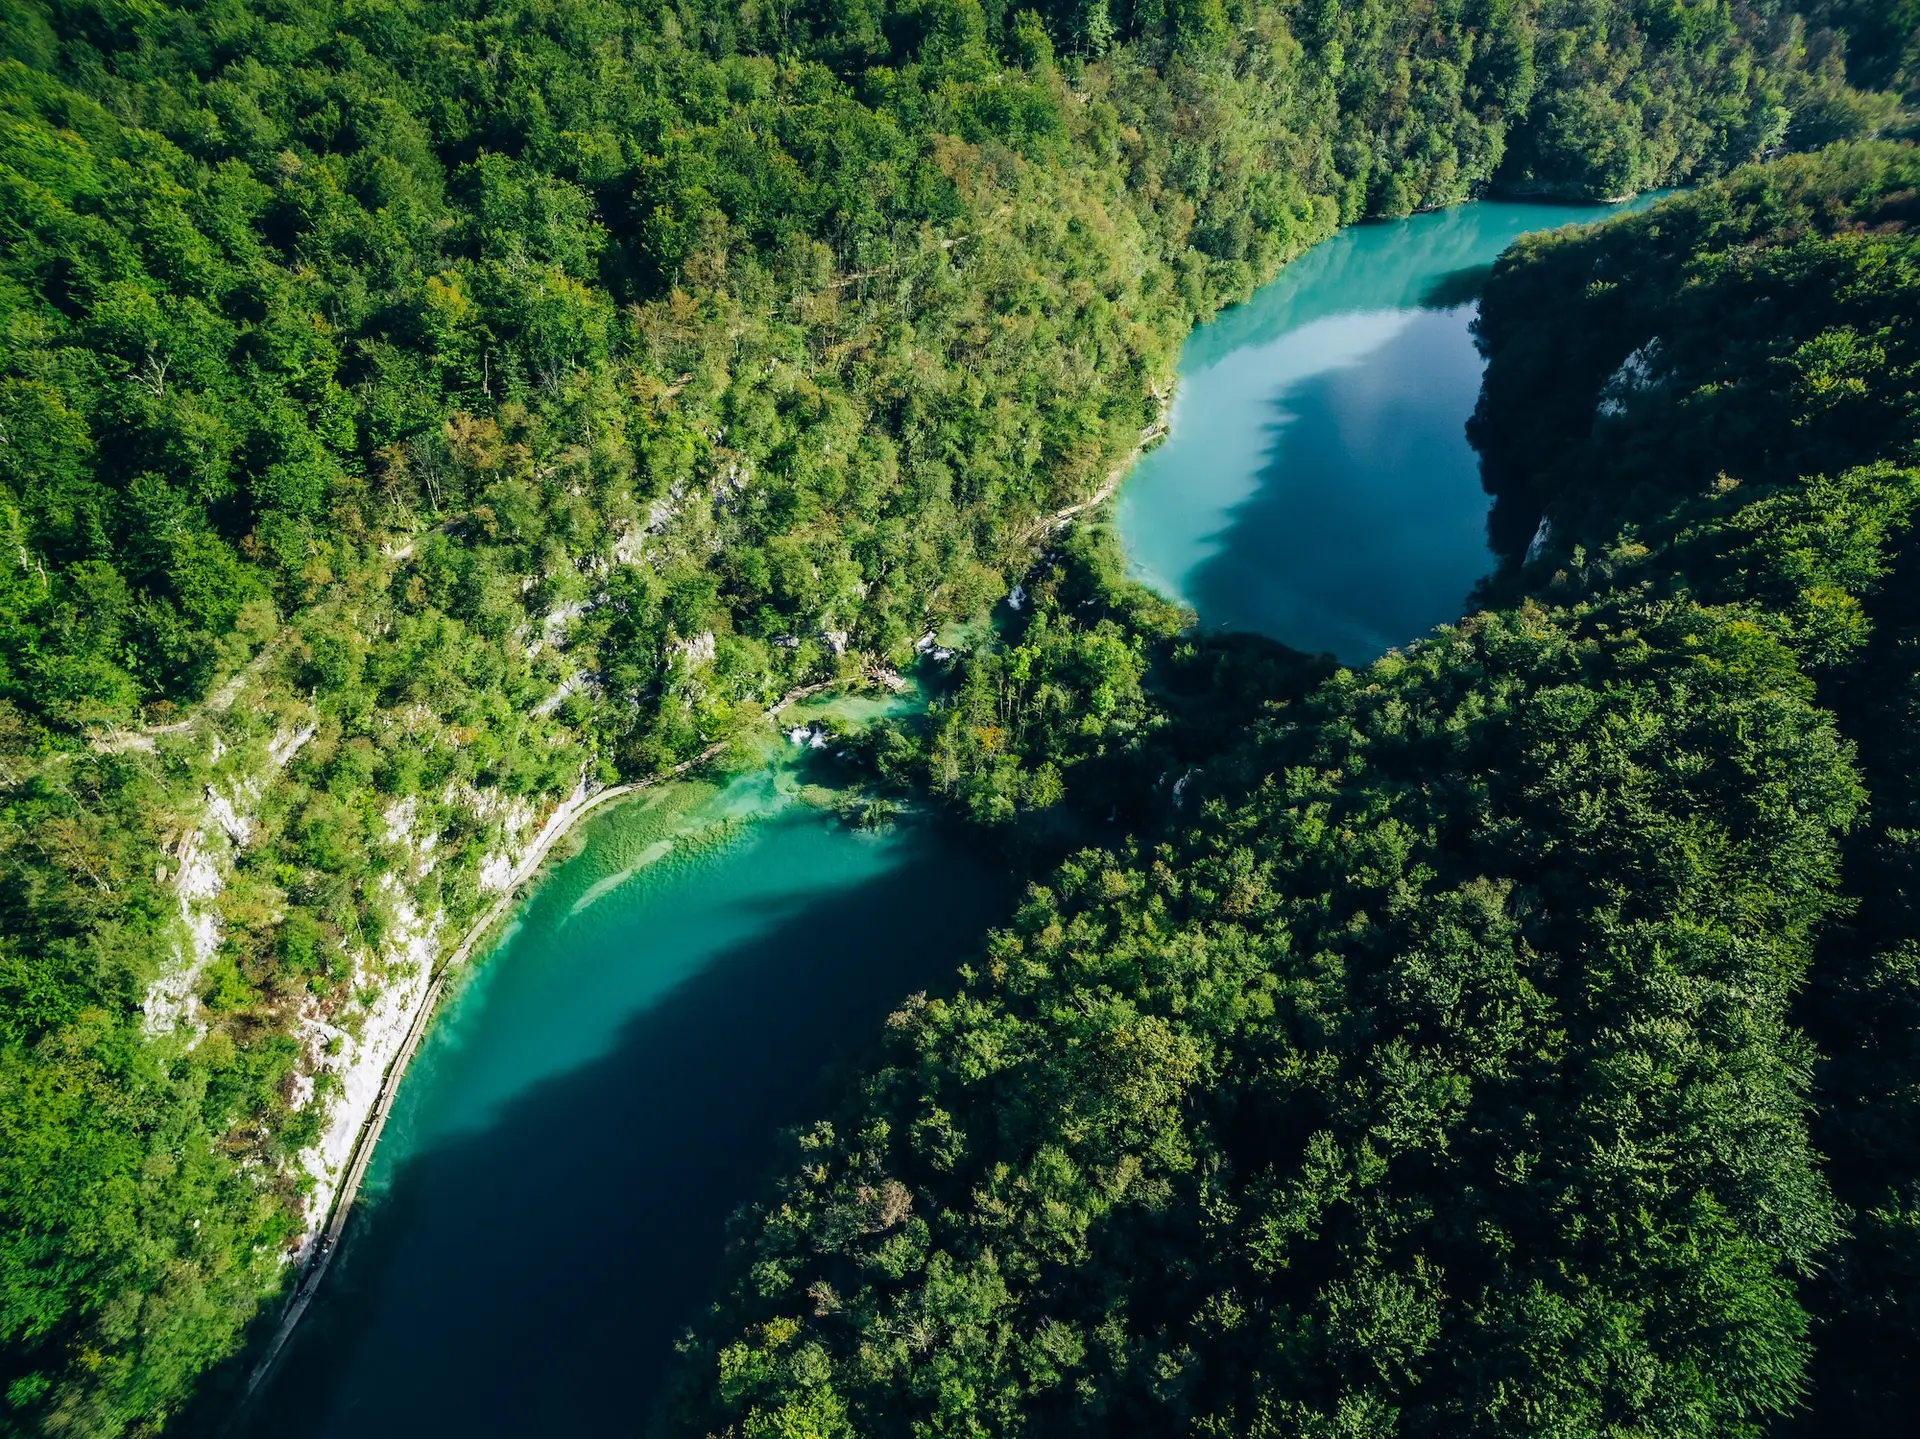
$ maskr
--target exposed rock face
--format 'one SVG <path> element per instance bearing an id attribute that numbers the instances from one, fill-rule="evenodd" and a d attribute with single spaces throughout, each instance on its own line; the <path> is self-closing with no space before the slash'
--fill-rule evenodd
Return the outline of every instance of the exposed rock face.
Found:
<path id="1" fill-rule="evenodd" d="M 175 885 L 183 934 L 172 966 L 149 985 L 142 1004 L 146 1033 L 157 1036 L 191 1026 L 194 1044 L 205 1035 L 198 992 L 207 969 L 219 951 L 224 931 L 218 905 L 236 853 L 248 843 L 256 825 L 252 814 L 269 782 L 317 732 L 311 723 L 278 733 L 268 746 L 265 767 L 256 773 L 234 775 L 207 785 L 201 821 L 181 837 L 177 853 L 179 867 Z M 228 753 L 216 735 L 212 743 L 211 762 L 217 765 Z"/>

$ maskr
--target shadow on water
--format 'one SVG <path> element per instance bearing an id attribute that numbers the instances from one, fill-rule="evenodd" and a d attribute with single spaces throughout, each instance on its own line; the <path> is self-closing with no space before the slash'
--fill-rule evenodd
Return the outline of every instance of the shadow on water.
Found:
<path id="1" fill-rule="evenodd" d="M 1463 431 L 1477 398 L 1482 363 L 1467 326 L 1500 253 L 1522 234 L 1602 219 L 1624 207 L 1487 200 L 1441 212 L 1353 226 L 1299 257 L 1250 299 L 1197 329 L 1184 344 L 1168 439 L 1140 461 L 1119 494 L 1115 513 L 1132 575 L 1195 610 L 1209 628 L 1259 632 L 1304 651 L 1331 651 L 1346 663 L 1364 663 L 1459 616 L 1476 583 L 1493 565 L 1486 490 Z"/>
<path id="2" fill-rule="evenodd" d="M 1494 268 L 1488 263 L 1455 269 L 1435 277 L 1427 286 L 1421 296 L 1420 303 L 1422 308 L 1433 310 L 1451 310 L 1467 305 L 1477 305 Z"/>
<path id="3" fill-rule="evenodd" d="M 1486 567 L 1486 498 L 1461 424 L 1477 393 L 1480 366 L 1467 327 L 1469 312 L 1453 309 L 1412 312 L 1395 332 L 1359 360 L 1309 375 L 1270 400 L 1265 450 L 1255 482 L 1244 499 L 1228 511 L 1213 552 L 1189 577 L 1189 594 L 1210 625 L 1274 635 L 1307 652 L 1331 652 L 1347 664 L 1359 664 L 1459 616 L 1470 579 Z"/>
<path id="4" fill-rule="evenodd" d="M 1005 917 L 1009 886 L 981 860 L 922 828 L 898 838 L 903 858 L 883 874 L 821 896 L 763 905 L 764 924 L 627 1022 L 604 1057 L 536 1085 L 498 1108 L 494 1123 L 405 1160 L 385 1194 L 362 1215 L 281 1373 L 238 1432 L 287 1439 L 323 1436 L 596 1434 L 636 1432 L 646 1423 L 672 1370 L 675 1340 L 715 1290 L 727 1215 L 752 1195 L 777 1156 L 779 1130 L 824 1112 L 824 1067 L 873 1043 L 884 1015 L 910 991 L 944 985 L 987 926 Z"/>

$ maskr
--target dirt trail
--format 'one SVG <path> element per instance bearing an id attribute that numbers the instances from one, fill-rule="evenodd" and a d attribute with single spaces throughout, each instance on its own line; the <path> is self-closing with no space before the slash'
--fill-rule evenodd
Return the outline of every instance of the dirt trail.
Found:
<path id="1" fill-rule="evenodd" d="M 157 737 L 188 732 L 206 715 L 223 713 L 230 709 L 247 681 L 260 673 L 278 650 L 278 641 L 269 641 L 249 663 L 237 671 L 186 717 L 169 723 L 116 731 L 106 735 L 89 736 L 89 744 L 97 753 L 108 754 L 137 750 L 153 753 Z"/>
<path id="2" fill-rule="evenodd" d="M 1111 469 L 1100 487 L 1085 499 L 1057 510 L 1033 524 L 1019 534 L 1015 544 L 1030 543 L 1059 528 L 1076 516 L 1094 508 L 1113 496 L 1137 462 L 1152 445 L 1168 433 L 1168 425 L 1162 421 L 1157 421 L 1143 430 L 1134 449 Z"/>

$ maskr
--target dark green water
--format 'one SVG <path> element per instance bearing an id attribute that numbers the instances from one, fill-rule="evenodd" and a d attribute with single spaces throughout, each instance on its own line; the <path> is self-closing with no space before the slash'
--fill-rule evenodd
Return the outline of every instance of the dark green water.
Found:
<path id="1" fill-rule="evenodd" d="M 1355 226 L 1303 255 L 1249 301 L 1195 331 L 1184 347 L 1169 439 L 1139 463 L 1118 497 L 1118 526 L 1137 576 L 1196 610 L 1204 625 L 1262 633 L 1309 652 L 1331 652 L 1346 664 L 1362 664 L 1459 616 L 1470 588 L 1492 565 L 1486 530 L 1488 503 L 1464 429 L 1477 397 L 1483 365 L 1469 333 L 1478 278 L 1503 249 L 1522 233 L 1601 218 L 1619 207 L 1483 202 L 1401 220 Z"/>
<path id="2" fill-rule="evenodd" d="M 780 1128 L 821 1114 L 825 1065 L 874 1041 L 884 1015 L 912 990 L 941 987 L 1007 909 L 1008 884 L 938 827 L 908 822 L 885 834 L 860 834 L 839 822 L 787 755 L 725 786 L 676 784 L 588 821 L 583 850 L 548 874 L 509 936 L 444 1012 L 407 1077 L 369 1178 L 369 1198 L 273 1385 L 247 1417 L 246 1432 L 261 1436 L 576 1436 L 631 1433 L 643 1426 L 672 1368 L 674 1340 L 714 1292 L 728 1215 L 774 1166 Z"/>

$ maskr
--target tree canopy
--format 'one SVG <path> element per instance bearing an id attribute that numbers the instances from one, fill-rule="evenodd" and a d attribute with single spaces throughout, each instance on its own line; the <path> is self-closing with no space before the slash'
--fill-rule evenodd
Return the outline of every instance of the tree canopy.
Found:
<path id="1" fill-rule="evenodd" d="M 1599 195 L 1703 180 L 1802 135 L 1869 135 L 1901 123 L 1901 47 L 1874 7 L 1145 0 L 1016 10 L 996 2 L 18 0 L 0 11 L 0 1423 L 17 1432 L 154 1433 L 242 1348 L 262 1305 L 283 1291 L 321 1179 L 308 1162 L 338 1095 L 337 1062 L 382 997 L 444 956 L 563 797 L 706 753 L 786 690 L 904 661 L 926 629 L 974 616 L 1026 571 L 1043 517 L 1086 498 L 1160 418 L 1180 338 L 1338 224 L 1460 201 L 1493 187 Z M 1700 1422 L 1764 1411 L 1794 1392 L 1798 1312 L 1780 1276 L 1797 1273 L 1839 1223 L 1817 1183 L 1793 1179 L 1802 1072 L 1770 1016 L 1828 899 L 1831 833 L 1859 802 L 1824 712 L 1798 689 L 1799 630 L 1753 639 L 1722 597 L 1662 612 L 1660 633 L 1725 657 L 1712 689 L 1676 661 L 1641 672 L 1625 639 L 1588 656 L 1585 622 L 1496 623 L 1470 645 L 1533 655 L 1516 684 L 1544 695 L 1577 683 L 1608 697 L 1579 724 L 1637 731 L 1672 704 L 1675 735 L 1739 712 L 1755 771 L 1807 756 L 1778 804 L 1809 807 L 1763 843 L 1732 810 L 1693 835 L 1690 785 L 1719 783 L 1625 744 L 1611 782 L 1672 822 L 1680 868 L 1633 924 L 1681 925 L 1692 897 L 1779 867 L 1792 900 L 1724 917 L 1674 960 L 1690 976 L 1775 955 L 1754 1038 L 1716 1040 L 1713 1065 L 1755 1066 L 1772 1095 L 1754 1122 L 1806 1203 L 1776 1262 L 1749 1253 L 1770 1200 L 1716 1171 L 1676 1244 L 1717 1244 L 1740 1295 L 1772 1294 L 1752 1361 L 1721 1355 Z M 1090 550 L 1061 572 L 1105 596 L 1098 621 L 1049 611 L 949 709 L 940 785 L 995 823 L 1104 785 L 1117 796 L 1160 752 L 1200 756 L 1311 663 L 1191 648 L 1177 724 L 1151 678 L 1178 622 L 1116 586 Z M 1407 824 L 1496 827 L 1563 801 L 1519 792 L 1432 797 Z M 1184 1029 L 1129 998 L 1183 1096 L 1227 1073 Z M 1802 368 L 1838 402 L 1889 339 L 1823 340 Z M 767 1341 L 724 1402 L 784 1412 L 768 1397 L 812 1341 Z M 1591 1322 L 1612 1334 L 1654 1281 L 1623 1270 Z M 1419 1349 L 1436 1280 L 1379 1301 Z M 1397 681 L 1409 711 L 1451 704 L 1451 671 Z M 1710 1365 L 1684 1336 L 1647 1342 L 1665 1363 Z M 1187 1102 L 1149 1074 L 1141 1115 Z M 1607 928 L 1599 887 L 1564 922 Z M 919 741 L 902 737 L 896 772 L 922 783 Z M 1390 1405 L 1415 1359 L 1365 1391 Z M 1062 880 L 1060 925 L 1092 892 Z"/>
<path id="2" fill-rule="evenodd" d="M 1879 145 L 1775 162 L 1608 224 L 1520 241 L 1490 279 L 1479 332 L 1491 360 L 1475 431 L 1502 499 L 1549 523 L 1487 586 L 1486 609 L 1358 672 L 1241 663 L 1235 685 L 1264 704 L 1250 735 L 1219 743 L 1125 843 L 1083 850 L 1056 868 L 948 998 L 915 998 L 892 1017 L 883 1053 L 839 1111 L 806 1133 L 780 1186 L 741 1220 L 734 1282 L 694 1343 L 667 1433 L 1754 1434 L 1797 1426 L 1898 1433 L 1912 1399 L 1914 974 L 1910 858 L 1915 402 L 1900 349 L 1913 315 L 1915 151 Z M 877 745 L 885 764 L 945 783 L 956 725 L 981 733 L 1017 713 L 1101 715 L 1114 670 L 1045 698 L 1069 615 L 1043 588 L 1037 617 L 971 671 L 924 729 Z M 1192 672 L 1227 662 L 1128 607 L 1097 549 L 1065 558 L 1073 583 L 1110 597 L 1083 644 L 1110 630 L 1168 676 L 1104 735 L 1166 767 Z M 1089 729 L 1027 720 L 1028 793 L 1049 764 L 1077 784 Z M 979 802 L 998 755 L 949 788 L 974 816 L 1001 825 L 1020 809 Z"/>

